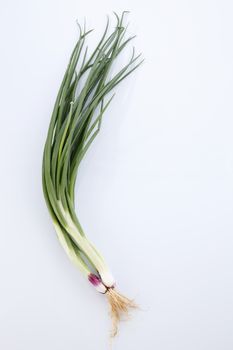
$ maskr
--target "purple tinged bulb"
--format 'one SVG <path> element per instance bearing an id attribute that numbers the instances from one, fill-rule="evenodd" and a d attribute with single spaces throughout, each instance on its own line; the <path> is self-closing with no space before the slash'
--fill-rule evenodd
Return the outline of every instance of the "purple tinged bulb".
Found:
<path id="1" fill-rule="evenodd" d="M 102 283 L 100 278 L 94 274 L 92 273 L 90 273 L 88 277 L 88 279 L 92 285 L 96 287 L 97 286 Z"/>

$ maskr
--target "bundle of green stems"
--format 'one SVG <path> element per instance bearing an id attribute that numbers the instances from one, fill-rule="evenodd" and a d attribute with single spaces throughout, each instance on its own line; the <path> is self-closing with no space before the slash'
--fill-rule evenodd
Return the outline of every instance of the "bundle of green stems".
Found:
<path id="1" fill-rule="evenodd" d="M 115 287 L 115 281 L 105 260 L 84 233 L 75 210 L 75 185 L 77 174 L 80 164 L 88 149 L 100 130 L 103 115 L 114 97 L 113 91 L 115 87 L 137 68 L 142 62 L 139 55 L 135 55 L 134 48 L 128 62 L 111 77 L 111 69 L 120 54 L 128 45 L 134 37 L 125 38 L 127 29 L 123 24 L 125 12 L 119 17 L 116 13 L 116 26 L 109 34 L 109 18 L 103 34 L 95 49 L 89 54 L 86 44 L 87 36 L 93 31 L 79 25 L 80 34 L 72 53 L 57 96 L 50 123 L 44 150 L 42 175 L 44 196 L 59 240 L 70 259 L 80 269 L 84 275 L 99 292 L 107 295 L 111 308 L 112 316 L 114 325 L 112 335 L 117 334 L 117 324 L 123 313 L 127 312 L 130 307 L 135 307 L 134 302 L 118 293 Z"/>

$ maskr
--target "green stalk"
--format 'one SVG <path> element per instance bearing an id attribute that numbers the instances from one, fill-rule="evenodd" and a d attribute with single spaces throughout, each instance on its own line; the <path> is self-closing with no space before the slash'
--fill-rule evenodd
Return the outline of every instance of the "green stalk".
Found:
<path id="1" fill-rule="evenodd" d="M 120 54 L 134 37 L 124 39 L 127 29 L 123 26 L 124 12 L 120 18 L 116 15 L 116 28 L 108 35 L 109 27 L 108 19 L 102 38 L 88 58 L 88 49 L 85 45 L 86 37 L 91 31 L 80 27 L 80 33 L 79 38 L 74 48 L 60 88 L 57 97 L 51 119 L 44 149 L 42 177 L 43 181 L 43 189 L 46 202 L 60 242 L 67 254 L 74 263 L 100 292 L 106 292 L 107 288 L 113 287 L 115 282 L 109 269 L 104 259 L 91 242 L 86 237 L 75 212 L 75 182 L 80 164 L 88 149 L 99 132 L 103 115 L 111 102 L 114 94 L 110 98 L 106 98 L 118 84 L 130 74 L 143 62 L 139 60 L 140 55 L 135 57 L 134 50 L 129 62 L 112 77 L 108 77 L 110 70 Z M 84 84 L 82 82 L 85 74 Z"/>

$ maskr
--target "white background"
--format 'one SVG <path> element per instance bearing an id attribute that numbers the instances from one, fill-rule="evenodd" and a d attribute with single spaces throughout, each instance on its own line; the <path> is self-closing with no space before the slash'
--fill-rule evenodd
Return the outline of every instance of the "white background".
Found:
<path id="1" fill-rule="evenodd" d="M 134 313 L 131 321 L 121 324 L 119 337 L 114 341 L 113 348 L 124 350 L 233 350 L 233 284 L 232 280 L 233 260 L 233 67 L 233 3 L 229 0 L 205 0 L 83 1 L 75 0 L 1 1 L 0 35 L 1 119 L 0 154 L 1 160 L 0 184 L 1 228 L 0 259 L 0 348 L 6 350 L 99 350 L 109 349 L 108 335 L 110 324 L 106 300 L 91 287 L 71 264 L 58 243 L 43 197 L 41 183 L 41 164 L 43 147 L 55 98 L 74 43 L 78 36 L 76 17 L 82 22 L 85 16 L 89 27 L 97 28 L 90 41 L 96 42 L 104 27 L 107 15 L 114 11 L 131 10 L 129 32 L 138 34 L 134 44 L 146 59 L 142 67 L 117 89 L 117 95 L 106 113 L 101 132 L 82 164 L 77 183 L 77 201 L 78 215 L 86 233 L 104 254 L 112 269 L 120 290 L 137 301 L 142 310 Z"/>

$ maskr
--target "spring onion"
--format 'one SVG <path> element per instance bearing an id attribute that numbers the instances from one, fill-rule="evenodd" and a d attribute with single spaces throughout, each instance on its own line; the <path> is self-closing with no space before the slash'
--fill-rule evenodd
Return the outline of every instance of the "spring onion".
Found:
<path id="1" fill-rule="evenodd" d="M 116 291 L 115 281 L 105 260 L 84 233 L 75 211 L 75 183 L 78 170 L 81 162 L 88 149 L 99 132 L 103 115 L 110 103 L 114 95 L 107 97 L 117 85 L 141 64 L 140 55 L 135 56 L 134 48 L 128 63 L 110 78 L 110 70 L 113 64 L 117 60 L 119 55 L 131 41 L 134 37 L 125 38 L 127 29 L 123 24 L 125 11 L 120 17 L 116 14 L 116 27 L 109 34 L 109 19 L 99 43 L 89 56 L 85 38 L 93 31 L 79 25 L 80 34 L 72 53 L 57 96 L 50 123 L 44 150 L 42 175 L 44 196 L 59 240 L 65 251 L 71 260 L 81 271 L 98 292 L 106 294 L 109 303 L 113 323 L 112 336 L 116 336 L 118 322 L 129 309 L 135 307 L 135 303 Z"/>

